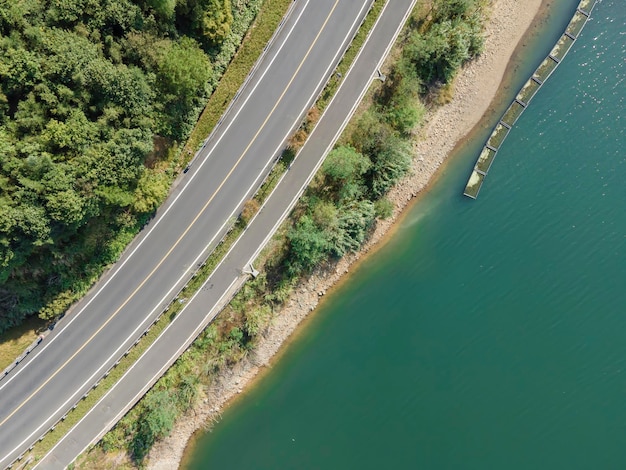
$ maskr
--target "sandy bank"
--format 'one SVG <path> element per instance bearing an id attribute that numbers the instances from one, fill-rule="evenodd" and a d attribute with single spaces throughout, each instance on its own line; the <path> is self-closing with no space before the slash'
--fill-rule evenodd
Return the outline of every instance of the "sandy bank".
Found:
<path id="1" fill-rule="evenodd" d="M 487 25 L 485 51 L 481 56 L 463 69 L 456 80 L 454 100 L 428 116 L 427 123 L 421 132 L 422 138 L 415 145 L 416 156 L 411 176 L 393 189 L 389 197 L 395 204 L 394 216 L 389 220 L 378 223 L 374 235 L 361 252 L 345 257 L 330 271 L 316 273 L 298 287 L 284 309 L 279 313 L 253 353 L 232 370 L 227 371 L 208 392 L 205 399 L 186 416 L 179 420 L 169 438 L 155 446 L 148 458 L 148 468 L 162 470 L 176 468 L 179 464 L 188 441 L 194 432 L 219 418 L 221 409 L 234 397 L 241 393 L 246 385 L 261 371 L 268 367 L 273 357 L 299 324 L 317 305 L 327 290 L 336 285 L 355 263 L 366 253 L 377 247 L 405 208 L 418 193 L 423 190 L 454 147 L 480 120 L 495 97 L 509 61 L 520 40 L 535 18 L 539 19 L 543 0 L 495 0 L 491 18 Z"/>

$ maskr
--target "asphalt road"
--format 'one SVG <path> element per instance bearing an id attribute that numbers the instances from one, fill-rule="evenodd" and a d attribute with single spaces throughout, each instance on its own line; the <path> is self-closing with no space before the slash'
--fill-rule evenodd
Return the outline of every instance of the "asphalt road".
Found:
<path id="1" fill-rule="evenodd" d="M 290 211 L 329 151 L 332 147 L 372 81 L 380 64 L 388 52 L 416 0 L 391 0 L 386 6 L 354 64 L 352 69 L 346 76 L 336 95 L 290 168 L 245 232 L 215 271 L 165 331 L 124 376 L 98 403 L 56 446 L 40 463 L 37 468 L 64 468 L 115 424 L 125 413 L 165 371 L 212 319 L 218 314 L 222 307 L 246 280 L 248 276 L 242 275 L 241 267 L 251 263 Z"/>
<path id="2" fill-rule="evenodd" d="M 216 132 L 212 135 L 189 171 L 168 200 L 129 248 L 120 261 L 53 331 L 33 353 L 0 382 L 0 468 L 9 465 L 71 408 L 134 342 L 139 335 L 168 304 L 227 229 L 228 222 L 238 213 L 243 202 L 252 195 L 270 168 L 287 138 L 299 124 L 344 52 L 373 0 L 296 0 L 288 17 L 257 68 Z M 224 281 L 214 280 L 216 290 Z M 239 275 L 242 265 L 232 269 Z"/>
<path id="3" fill-rule="evenodd" d="M 219 131 L 212 136 L 190 172 L 152 222 L 133 244 L 118 265 L 32 355 L 0 383 L 0 444 L 3 466 L 9 464 L 70 407 L 134 341 L 135 337 L 164 307 L 223 232 L 224 225 L 202 223 L 208 214 L 221 214 L 214 206 L 216 200 L 227 206 L 220 192 L 233 184 L 242 188 L 255 188 L 290 131 L 296 126 L 335 64 L 365 12 L 365 5 L 347 0 L 323 2 L 316 0 L 314 8 L 305 1 L 296 3 L 288 19 L 236 103 L 232 106 Z M 163 334 L 122 379 L 40 463 L 37 468 L 63 468 L 115 423 L 142 395 L 214 317 L 246 278 L 241 271 L 255 257 L 293 205 L 333 144 L 367 88 L 377 67 L 387 52 L 415 0 L 392 0 L 383 13 L 364 49 L 307 143 L 271 197 L 225 260 Z M 342 35 L 327 39 L 338 43 L 324 72 L 312 78 L 306 66 L 310 59 L 312 69 L 320 66 L 319 56 L 312 56 L 329 26 L 337 33 L 334 21 L 345 26 Z M 249 117 L 269 94 L 268 90 L 285 74 L 284 63 L 291 63 L 291 71 L 258 121 L 245 135 L 253 137 L 242 142 L 241 116 Z M 250 165 L 257 170 L 248 186 L 242 186 L 243 177 L 232 184 L 230 180 L 261 140 L 275 150 Z M 300 105 L 299 112 L 281 109 L 301 75 L 314 80 L 308 100 L 292 101 Z M 296 60 L 291 47 L 295 32 L 299 42 L 303 41 L 301 26 L 311 26 L 312 18 L 317 18 L 317 31 L 309 37 Z M 229 139 L 229 131 L 241 145 L 233 158 L 220 158 L 220 145 Z M 206 233 L 197 236 L 198 250 L 181 250 L 198 223 Z M 264 134 L 272 121 L 283 120 L 290 117 L 280 129 L 289 131 L 274 136 Z M 159 230 L 166 232 L 164 246 L 171 246 L 165 253 L 152 245 L 150 237 L 157 237 Z M 241 204 L 231 205 L 219 220 L 227 221 Z M 186 193 L 198 194 L 190 212 L 185 204 Z M 254 189 L 237 193 L 231 190 L 241 203 Z M 178 269 L 162 271 L 175 258 Z M 102 301 L 122 291 L 116 302 Z M 177 258 L 191 251 L 186 263 Z M 187 213 L 185 217 L 173 217 L 181 210 Z M 149 266 L 130 267 L 142 261 Z M 222 171 L 219 182 L 215 177 L 216 171 Z M 160 276 L 167 278 L 154 287 Z M 134 322 L 120 320 L 127 317 L 135 318 Z M 47 356 L 61 354 L 46 362 Z M 281 61 L 285 53 L 291 60 Z M 118 290 L 109 291 L 111 284 Z M 66 354 L 56 353 L 56 347 Z"/>

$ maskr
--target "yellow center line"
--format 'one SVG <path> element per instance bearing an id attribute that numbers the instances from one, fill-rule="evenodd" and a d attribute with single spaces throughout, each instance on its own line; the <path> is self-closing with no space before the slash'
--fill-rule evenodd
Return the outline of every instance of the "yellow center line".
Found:
<path id="1" fill-rule="evenodd" d="M 202 208 L 185 230 L 150 273 L 111 316 L 95 331 L 83 345 L 69 358 L 45 381 L 5 418 L 0 423 L 1 427 L 24 406 L 38 393 L 76 357 L 94 338 L 98 334 L 102 331 L 110 321 L 114 319 L 117 315 L 137 293 L 154 274 L 170 255 L 202 215 L 240 163 L 260 134 L 277 108 L 295 79 L 301 68 L 321 35 L 340 0 L 336 0 L 332 8 L 309 48 L 283 91 L 271 110 L 254 136 L 234 165 Z"/>

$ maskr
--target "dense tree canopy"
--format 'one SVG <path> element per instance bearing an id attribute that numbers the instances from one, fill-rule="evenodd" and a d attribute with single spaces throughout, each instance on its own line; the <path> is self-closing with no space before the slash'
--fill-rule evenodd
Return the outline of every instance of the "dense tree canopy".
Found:
<path id="1" fill-rule="evenodd" d="M 158 136 L 170 142 L 182 140 L 191 128 L 209 91 L 207 84 L 212 77 L 211 57 L 230 29 L 233 17 L 229 0 L 0 0 L 0 331 L 19 322 L 22 317 L 39 311 L 49 317 L 60 313 L 66 308 L 77 280 L 89 278 L 95 267 L 112 260 L 104 241 L 136 224 L 143 214 L 151 212 L 167 194 L 170 177 L 144 164 Z"/>

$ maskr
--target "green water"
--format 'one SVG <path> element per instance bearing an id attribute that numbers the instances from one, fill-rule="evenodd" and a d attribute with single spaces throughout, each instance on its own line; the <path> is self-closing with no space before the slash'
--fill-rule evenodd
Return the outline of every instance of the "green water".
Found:
<path id="1" fill-rule="evenodd" d="M 622 0 L 602 0 L 572 51 L 534 99 L 502 147 L 477 202 L 460 196 L 485 135 L 470 143 L 452 161 L 428 195 L 415 206 L 392 241 L 364 264 L 315 316 L 302 335 L 251 393 L 224 414 L 222 422 L 199 441 L 189 469 L 238 469 L 626 469 L 626 135 L 623 112 L 626 104 L 626 11 Z M 562 31 L 576 1 L 560 1 L 545 28 L 519 66 L 509 93 L 513 95 Z"/>

